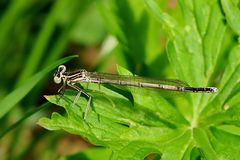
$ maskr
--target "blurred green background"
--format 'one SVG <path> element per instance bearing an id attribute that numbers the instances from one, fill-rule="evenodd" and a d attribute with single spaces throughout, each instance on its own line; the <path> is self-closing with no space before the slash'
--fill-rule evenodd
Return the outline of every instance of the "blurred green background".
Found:
<path id="1" fill-rule="evenodd" d="M 161 77 L 176 78 L 165 53 L 166 35 L 159 24 L 147 10 L 143 0 L 136 1 L 118 0 L 73 0 L 69 1 L 65 0 L 34 0 L 30 1 L 24 0 L 0 0 L 0 7 L 0 101 L 2 100 L 17 88 L 21 87 L 38 73 L 61 58 L 73 55 L 79 55 L 65 64 L 71 70 L 83 68 L 89 71 L 99 71 L 112 73 L 116 73 L 116 63 L 128 69 L 135 74 L 145 76 L 161 78 Z M 63 131 L 51 132 L 35 124 L 40 117 L 48 116 L 54 111 L 62 112 L 62 110 L 55 106 L 48 106 L 38 107 L 47 102 L 42 95 L 56 94 L 59 86 L 54 84 L 52 78 L 54 70 L 45 74 L 30 92 L 26 93 L 18 104 L 8 108 L 9 112 L 0 119 L 0 159 L 55 159 L 66 155 L 70 155 L 84 151 L 86 155 L 97 154 L 101 157 L 101 154 L 109 154 L 109 150 L 99 151 L 94 150 L 94 146 L 85 141 L 78 136 L 71 135 Z M 181 25 L 180 9 L 175 0 L 157 0 L 162 9 L 177 19 Z M 227 50 L 237 43 L 232 41 L 234 37 L 230 30 L 225 38 L 224 49 L 221 55 L 223 57 L 227 55 Z M 218 64 L 218 71 L 222 69 L 224 61 Z"/>

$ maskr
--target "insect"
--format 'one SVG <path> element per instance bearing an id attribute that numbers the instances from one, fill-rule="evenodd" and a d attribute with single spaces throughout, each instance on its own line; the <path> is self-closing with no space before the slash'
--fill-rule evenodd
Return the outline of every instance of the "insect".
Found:
<path id="1" fill-rule="evenodd" d="M 54 82 L 57 84 L 63 83 L 63 84 L 59 90 L 59 92 L 67 86 L 68 86 L 78 91 L 78 93 L 75 98 L 73 104 L 73 105 L 77 103 L 78 100 L 81 95 L 82 94 L 86 95 L 88 99 L 87 105 L 84 113 L 83 118 L 86 119 L 87 112 L 88 112 L 90 107 L 90 103 L 92 99 L 93 98 L 76 84 L 80 83 L 89 83 L 106 84 L 110 84 L 128 86 L 138 87 L 145 88 L 154 88 L 164 90 L 183 92 L 204 93 L 212 93 L 217 92 L 217 88 L 213 87 L 192 87 L 188 85 L 184 82 L 179 80 L 160 80 L 137 76 L 121 75 L 105 73 L 91 72 L 89 72 L 84 69 L 79 70 L 75 72 L 67 72 L 66 70 L 66 66 L 62 65 L 60 65 L 54 75 Z"/>

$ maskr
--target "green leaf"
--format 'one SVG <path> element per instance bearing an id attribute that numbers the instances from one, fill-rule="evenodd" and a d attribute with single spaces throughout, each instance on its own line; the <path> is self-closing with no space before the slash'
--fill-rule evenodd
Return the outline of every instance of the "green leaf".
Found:
<path id="1" fill-rule="evenodd" d="M 150 15 L 150 14 L 145 11 L 143 0 L 138 1 L 120 0 L 122 1 L 114 0 L 109 0 L 108 3 L 104 3 L 104 1 L 98 3 L 99 8 L 104 18 L 104 20 L 108 29 L 117 39 L 120 43 L 121 52 L 124 56 L 126 60 L 131 71 L 138 73 L 142 72 L 145 68 L 145 64 L 151 64 L 159 54 L 162 50 L 160 47 L 158 40 L 158 32 L 160 35 L 160 29 L 158 25 Z M 109 14 L 110 11 L 113 14 Z"/>
<path id="2" fill-rule="evenodd" d="M 175 71 L 179 79 L 184 80 L 187 82 L 196 83 L 193 77 L 192 76 L 190 69 L 195 67 L 190 67 L 186 65 L 192 65 L 189 63 L 182 63 L 180 62 L 184 59 L 189 62 L 191 61 L 194 62 L 194 59 L 190 59 L 192 58 L 188 56 L 183 52 L 187 50 L 183 40 L 184 39 L 183 37 L 183 33 L 181 33 L 181 29 L 179 25 L 173 17 L 162 11 L 154 0 L 148 0 L 150 1 L 145 1 L 150 10 L 159 22 L 163 24 L 170 38 L 170 47 L 174 47 L 175 52 L 168 52 L 168 57 L 170 62 L 174 69 L 178 68 L 178 72 Z M 187 26 L 186 27 L 187 31 L 191 31 L 188 29 L 192 29 L 191 27 Z M 169 47 L 168 51 L 173 51 L 173 49 Z M 187 36 L 188 35 L 184 35 L 185 36 L 187 37 Z M 192 37 L 188 37 L 189 39 L 190 38 Z M 193 54 L 188 54 L 191 55 Z M 198 59 L 199 60 L 202 58 Z"/>
<path id="3" fill-rule="evenodd" d="M 214 0 L 210 2 L 205 2 L 210 4 L 207 6 L 212 8 L 209 15 L 208 24 L 205 35 L 203 37 L 202 35 L 203 46 L 202 44 L 205 64 L 205 73 L 207 77 L 211 77 L 214 71 L 216 66 L 217 60 L 219 57 L 221 52 L 221 48 L 224 42 L 223 43 L 226 27 L 226 26 L 224 22 L 224 17 L 221 10 L 221 7 L 217 1 Z M 209 80 L 209 78 L 206 83 L 211 84 Z M 198 19 L 201 19 L 202 16 L 199 15 Z M 203 6 L 202 6 L 198 9 L 201 10 Z"/>
<path id="4" fill-rule="evenodd" d="M 93 97 L 92 105 L 94 111 L 91 110 L 88 114 L 86 122 L 82 119 L 82 112 L 86 104 L 86 100 L 82 98 L 78 101 L 77 105 L 71 106 L 76 93 L 71 91 L 66 92 L 63 99 L 59 99 L 59 96 L 47 96 L 47 99 L 51 102 L 60 105 L 65 108 L 68 115 L 62 116 L 57 113 L 53 113 L 51 119 L 43 118 L 39 120 L 39 124 L 50 130 L 63 129 L 71 133 L 81 135 L 86 138 L 92 143 L 109 147 L 115 152 L 114 157 L 121 159 L 131 158 L 135 159 L 143 158 L 150 152 L 156 152 L 161 153 L 161 148 L 165 150 L 167 154 L 163 156 L 172 156 L 172 151 L 178 149 L 170 146 L 174 145 L 172 144 L 181 146 L 185 145 L 186 140 L 189 140 L 190 136 L 186 128 L 170 128 L 166 126 L 166 122 L 164 121 L 155 114 L 147 111 L 139 105 L 134 107 L 126 98 L 103 87 L 101 87 L 101 93 L 94 93 L 94 91 L 87 92 Z M 138 150 L 140 146 L 145 146 L 145 149 Z M 175 157 L 181 156 L 182 152 L 179 152 Z M 128 154 L 130 150 L 135 153 Z M 120 149 L 124 146 L 124 150 Z"/>
<path id="5" fill-rule="evenodd" d="M 221 125 L 217 127 L 217 129 L 230 133 L 234 135 L 240 136 L 240 128 L 235 126 L 236 125 Z"/>
<path id="6" fill-rule="evenodd" d="M 227 18 L 228 23 L 233 31 L 237 33 L 239 36 L 240 34 L 240 12 L 239 5 L 239 1 L 229 0 L 221 0 L 221 3 L 223 7 L 223 9 L 226 15 L 226 20 Z"/>
<path id="7" fill-rule="evenodd" d="M 215 113 L 222 112 L 224 111 L 224 105 L 228 105 L 227 102 L 229 99 L 231 95 L 231 94 L 234 90 L 239 84 L 240 78 L 239 80 L 240 68 L 240 60 L 239 62 L 240 56 L 240 48 L 239 46 L 235 46 L 229 55 L 228 60 L 228 64 L 226 67 L 223 75 L 221 81 L 219 88 L 219 93 L 212 101 L 211 105 L 207 106 L 202 112 L 203 117 L 204 116 L 208 115 L 208 116 Z"/>
<path id="8" fill-rule="evenodd" d="M 240 104 L 240 93 L 238 93 L 232 97 L 231 98 L 225 105 L 232 106 L 234 106 Z M 228 108 L 229 108 L 229 107 L 228 106 Z"/>
<path id="9" fill-rule="evenodd" d="M 179 115 L 179 111 L 166 100 L 163 98 L 161 93 L 158 92 L 160 91 L 145 89 L 141 89 L 141 91 L 137 92 L 139 91 L 135 88 L 131 88 L 131 86 L 129 89 L 132 93 L 134 100 L 135 105 L 141 104 L 144 108 L 151 111 L 151 112 L 155 112 L 159 113 L 161 118 L 164 119 L 168 119 L 168 123 L 174 125 L 178 123 L 182 123 L 186 125 L 189 124 L 187 120 L 185 120 L 183 116 L 180 113 Z M 118 70 L 118 72 L 122 75 L 132 75 L 129 71 L 120 66 L 117 66 Z M 143 95 L 155 95 L 157 96 L 152 96 L 146 97 L 143 99 L 141 98 L 145 96 Z"/>
<path id="10" fill-rule="evenodd" d="M 169 42 L 167 47 L 169 60 L 175 71 L 179 79 L 184 80 L 191 85 L 200 86 L 209 84 L 209 79 L 213 73 L 214 68 L 216 64 L 216 61 L 220 52 L 220 47 L 226 27 L 222 21 L 223 17 L 221 13 L 220 6 L 216 1 L 209 3 L 206 1 L 193 1 L 193 4 L 188 1 L 181 0 L 179 2 L 182 10 L 184 22 L 185 23 L 183 26 L 177 23 L 175 19 L 160 9 L 157 4 L 154 0 L 147 0 L 146 3 L 150 10 L 159 22 L 164 25 L 166 30 L 169 35 Z M 211 14 L 209 14 L 210 11 L 205 12 L 206 16 L 205 18 L 199 15 L 204 7 L 207 11 L 211 7 Z M 189 63 L 182 63 L 187 62 Z"/>
<path id="11" fill-rule="evenodd" d="M 213 147 L 217 153 L 217 154 L 219 158 L 217 159 L 225 159 L 234 160 L 239 158 L 240 154 L 239 148 L 240 142 L 240 136 L 234 135 L 232 134 L 219 129 L 212 127 L 211 130 L 211 136 Z"/>
<path id="12" fill-rule="evenodd" d="M 204 154 L 204 158 L 209 159 L 218 159 L 217 156 L 217 155 L 212 146 L 209 139 L 207 134 L 206 133 L 203 129 L 193 129 L 193 135 L 196 141 L 198 147 L 199 147 L 203 150 Z"/>
<path id="13" fill-rule="evenodd" d="M 222 14 L 221 9 L 217 1 L 211 1 L 211 3 L 207 1 L 200 2 L 192 1 L 185 1 L 183 0 L 179 1 L 182 11 L 184 23 L 183 25 L 176 22 L 174 18 L 167 14 L 162 11 L 154 0 L 145 1 L 153 15 L 164 25 L 168 27 L 165 28 L 169 35 L 169 41 L 167 47 L 167 52 L 170 63 L 175 71 L 178 78 L 185 81 L 192 86 L 207 86 L 212 83 L 211 78 L 213 75 L 216 66 L 217 60 L 220 54 L 220 50 L 222 42 L 226 27 L 222 20 L 224 18 Z M 197 115 L 197 113 L 204 109 L 210 97 L 209 95 L 201 95 L 192 97 L 192 103 L 197 104 L 202 104 L 195 108 L 194 114 Z M 199 13 L 202 8 L 211 8 L 211 14 L 205 13 L 210 17 L 202 18 Z"/>
<path id="14" fill-rule="evenodd" d="M 81 1 L 75 0 L 71 3 L 66 2 L 68 1 L 63 0 L 59 0 L 53 5 L 51 10 L 43 24 L 39 34 L 38 35 L 36 39 L 36 41 L 31 49 L 31 52 L 28 57 L 23 70 L 20 76 L 16 85 L 17 86 L 21 85 L 27 79 L 32 76 L 32 75 L 37 69 L 43 59 L 44 55 L 49 50 L 47 50 L 49 46 L 48 45 L 52 37 L 55 38 L 53 34 L 59 24 L 59 26 L 63 30 L 59 36 L 59 37 L 54 44 L 51 51 L 51 54 L 47 54 L 45 55 L 47 58 L 45 59 L 46 63 L 44 67 L 45 67 L 53 62 L 63 53 L 69 39 L 69 33 L 74 25 L 76 17 L 83 11 L 85 6 L 91 1 L 85 0 L 87 1 Z M 68 10 L 66 10 L 66 5 L 68 5 Z M 65 12 L 62 11 L 65 10 Z"/>
<path id="15" fill-rule="evenodd" d="M 125 68 L 119 65 L 117 65 L 117 70 L 120 75 L 126 75 L 133 76 L 133 74 Z"/>
<path id="16" fill-rule="evenodd" d="M 240 120 L 240 113 L 239 111 L 240 107 L 238 103 L 238 105 L 229 107 L 230 106 L 224 106 L 223 111 L 212 114 L 206 117 L 202 116 L 200 121 L 198 122 L 202 125 L 212 125 L 227 124 L 232 124 L 240 126 L 238 124 Z"/>
<path id="17" fill-rule="evenodd" d="M 116 159 L 121 160 L 132 159 L 136 160 L 146 158 L 150 153 L 155 153 L 161 156 L 161 159 L 169 160 L 176 159 L 184 159 L 188 160 L 193 159 L 236 159 L 239 155 L 238 150 L 240 124 L 239 126 L 240 108 L 238 99 L 240 67 L 239 60 L 239 46 L 233 47 L 230 54 L 226 54 L 228 57 L 228 63 L 224 63 L 224 73 L 216 73 L 218 63 L 225 61 L 225 57 L 221 56 L 222 42 L 227 25 L 223 22 L 224 18 L 220 4 L 217 0 L 210 1 L 184 0 L 178 0 L 182 15 L 178 15 L 179 20 L 167 13 L 153 0 L 145 0 L 146 8 L 157 20 L 163 27 L 168 34 L 167 53 L 169 60 L 171 66 L 174 70 L 178 79 L 185 81 L 191 86 L 202 87 L 218 83 L 219 89 L 218 93 L 184 93 L 184 96 L 170 97 L 164 97 L 159 90 L 129 87 L 91 84 L 88 88 L 82 84 L 84 90 L 92 97 L 91 108 L 87 114 L 86 121 L 83 117 L 88 99 L 82 95 L 77 101 L 75 105 L 72 104 L 78 92 L 74 91 L 66 91 L 62 98 L 56 95 L 46 96 L 47 100 L 64 108 L 67 113 L 61 114 L 54 112 L 50 118 L 43 117 L 39 121 L 40 125 L 50 130 L 64 130 L 73 134 L 80 135 L 95 145 L 110 148 L 113 152 L 111 159 Z M 146 46 L 143 46 L 146 41 L 146 34 L 142 32 L 147 29 L 147 24 L 150 20 L 148 12 L 142 6 L 138 8 L 136 4 L 141 4 L 141 1 L 136 2 L 124 0 L 122 1 L 111 0 L 110 5 L 106 7 L 101 3 L 100 7 L 106 19 L 110 21 L 108 26 L 112 29 L 111 31 L 117 38 L 122 48 L 122 54 L 131 55 L 128 60 L 134 65 L 144 62 Z M 118 72 L 122 75 L 133 75 L 129 70 L 117 65 Z M 138 60 L 132 61 L 131 56 L 135 58 L 142 57 Z M 229 147 L 224 152 L 224 146 Z M 228 48 L 224 48 L 225 51 L 229 52 Z M 142 50 L 137 54 L 138 50 Z M 214 77 L 218 74 L 218 78 Z"/>
<path id="18" fill-rule="evenodd" d="M 203 36 L 206 34 L 208 26 L 210 14 L 211 8 L 208 3 L 210 3 L 206 0 L 199 1 L 195 0 L 193 2 L 194 12 L 194 16 L 197 17 L 196 20 L 197 27 L 199 30 L 200 35 Z"/>
<path id="19" fill-rule="evenodd" d="M 29 93 L 34 86 L 42 79 L 53 69 L 57 66 L 68 61 L 77 56 L 71 56 L 64 58 L 57 61 L 41 71 L 37 73 L 27 80 L 24 83 L 9 94 L 0 102 L 0 118 L 1 118 L 11 110 L 23 97 Z"/>
<path id="20" fill-rule="evenodd" d="M 56 20 L 57 16 L 56 15 L 59 11 L 64 5 L 64 0 L 60 0 L 55 3 L 51 12 L 45 22 L 42 28 L 34 45 L 31 52 L 30 56 L 27 61 L 23 71 L 20 77 L 16 86 L 18 86 L 20 85 L 33 74 L 36 69 L 38 64 L 40 63 L 41 57 L 42 57 L 47 46 L 48 41 L 50 38 L 51 34 L 52 34 L 57 21 Z"/>

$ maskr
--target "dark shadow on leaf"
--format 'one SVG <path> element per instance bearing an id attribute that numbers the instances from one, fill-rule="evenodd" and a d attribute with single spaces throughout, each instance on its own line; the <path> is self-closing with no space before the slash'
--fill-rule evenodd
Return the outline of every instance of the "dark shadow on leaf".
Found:
<path id="1" fill-rule="evenodd" d="M 162 156 L 160 153 L 150 153 L 143 159 L 146 160 L 160 160 Z"/>
<path id="2" fill-rule="evenodd" d="M 130 128 L 129 124 L 117 122 L 116 123 L 128 128 Z"/>
<path id="3" fill-rule="evenodd" d="M 132 95 L 131 92 L 127 91 L 123 89 L 120 89 L 123 87 L 119 87 L 112 85 L 102 85 L 105 87 L 111 90 L 120 94 L 126 98 L 133 104 L 134 104 L 134 100 Z"/>
<path id="4" fill-rule="evenodd" d="M 201 148 L 195 147 L 191 150 L 191 151 L 190 155 L 191 159 L 195 160 L 199 160 L 206 159 L 203 157 L 205 157 L 203 152 Z"/>

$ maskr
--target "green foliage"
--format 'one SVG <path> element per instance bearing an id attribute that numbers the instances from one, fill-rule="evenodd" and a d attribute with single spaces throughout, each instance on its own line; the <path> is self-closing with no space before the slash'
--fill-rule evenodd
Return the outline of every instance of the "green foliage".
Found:
<path id="1" fill-rule="evenodd" d="M 224 11 L 226 15 L 226 20 L 227 18 L 228 23 L 234 32 L 236 32 L 239 36 L 240 34 L 240 24 L 239 22 L 240 18 L 239 1 L 235 0 L 221 0 L 222 6 Z"/>
<path id="2" fill-rule="evenodd" d="M 81 135 L 95 145 L 107 147 L 113 151 L 110 159 L 129 159 L 133 160 L 143 159 L 151 153 L 158 153 L 162 159 L 170 160 L 175 159 L 238 159 L 240 155 L 239 148 L 240 144 L 239 113 L 240 102 L 239 97 L 240 54 L 239 45 L 234 45 L 230 53 L 225 55 L 229 57 L 220 80 L 213 77 L 222 73 L 217 73 L 217 64 L 225 60 L 222 50 L 227 23 L 238 34 L 240 21 L 237 21 L 239 9 L 234 1 L 220 1 L 179 0 L 180 12 L 183 18 L 177 20 L 172 16 L 163 11 L 154 0 L 139 1 L 115 0 L 110 0 L 110 7 L 99 2 L 99 8 L 107 23 L 110 31 L 118 39 L 121 52 L 127 56 L 134 65 L 140 64 L 140 68 L 147 64 L 145 60 L 148 56 L 147 51 L 150 43 L 156 43 L 146 35 L 155 33 L 148 30 L 153 16 L 162 25 L 168 36 L 167 53 L 170 64 L 177 77 L 193 86 L 207 86 L 216 84 L 220 90 L 215 94 L 187 94 L 179 99 L 175 97 L 171 99 L 163 97 L 158 91 L 153 90 L 130 88 L 120 88 L 116 91 L 102 85 L 99 91 L 98 85 L 92 85 L 86 90 L 92 97 L 91 109 L 85 121 L 82 116 L 87 101 L 84 97 L 80 98 L 75 106 L 71 105 L 76 94 L 76 91 L 67 91 L 61 100 L 58 95 L 46 96 L 47 100 L 62 107 L 67 111 L 64 115 L 54 112 L 50 118 L 41 118 L 38 123 L 49 130 L 57 130 L 62 129 L 73 134 Z M 119 74 L 131 74 L 126 69 L 119 67 Z M 160 48 L 156 47 L 152 50 L 160 52 Z M 136 73 L 136 68 L 129 68 Z M 129 94 L 124 94 L 119 89 Z"/>
<path id="3" fill-rule="evenodd" d="M 161 61 L 159 53 L 163 52 L 163 48 L 159 44 L 159 35 L 161 31 L 153 17 L 148 14 L 146 10 L 142 0 L 138 1 L 134 1 L 122 0 L 121 1 L 115 0 L 109 0 L 107 4 L 100 2 L 97 3 L 100 11 L 105 21 L 107 28 L 111 34 L 115 36 L 120 43 L 118 47 L 121 53 L 124 57 L 128 68 L 135 73 L 141 73 L 146 71 L 146 64 L 150 68 L 149 71 L 150 71 L 156 66 L 150 66 L 156 59 Z M 122 63 L 118 61 L 118 56 L 116 59 L 119 64 L 122 65 Z"/>
<path id="4" fill-rule="evenodd" d="M 39 81 L 43 79 L 48 73 L 59 65 L 63 63 L 68 61 L 77 56 L 70 56 L 57 61 L 51 65 L 44 69 L 38 73 L 37 73 L 27 80 L 24 83 L 9 94 L 0 102 L 0 118 L 1 118 L 6 114 L 14 107 L 15 107 L 18 102 L 28 93 L 29 93 L 32 88 L 37 84 L 39 83 Z"/>
<path id="5" fill-rule="evenodd" d="M 82 97 L 76 106 L 72 107 L 71 104 L 77 92 L 71 91 L 66 92 L 65 97 L 59 100 L 59 96 L 47 96 L 48 100 L 65 108 L 67 114 L 62 116 L 58 113 L 54 113 L 51 119 L 43 118 L 38 123 L 51 130 L 63 129 L 71 133 L 83 136 L 94 144 L 110 148 L 113 152 L 111 159 L 142 159 L 151 153 L 156 153 L 164 159 L 238 159 L 240 153 L 238 148 L 240 135 L 239 122 L 240 87 L 239 82 L 240 63 L 239 36 L 237 43 L 236 38 L 240 33 L 240 13 L 238 0 L 179 0 L 177 7 L 172 10 L 166 7 L 167 1 L 141 0 L 137 1 L 123 0 L 109 0 L 107 1 L 96 1 L 97 5 L 105 21 L 104 23 L 109 31 L 118 41 L 117 46 L 110 51 L 111 55 L 100 61 L 97 68 L 105 69 L 99 64 L 104 64 L 113 56 L 119 64 L 126 67 L 135 74 L 157 76 L 169 76 L 183 80 L 193 86 L 208 86 L 217 85 L 220 91 L 216 94 L 189 94 L 179 97 L 164 97 L 157 90 L 151 90 L 127 88 L 115 88 L 111 86 L 103 87 L 99 90 L 97 86 L 93 85 L 87 90 L 93 98 L 90 111 L 87 120 L 83 121 L 82 114 L 87 101 Z M 69 42 L 90 46 L 98 44 L 102 41 L 106 33 L 102 22 L 92 2 L 88 0 L 84 1 L 75 0 L 70 2 L 65 0 L 54 1 L 9 1 L 8 6 L 1 11 L 0 24 L 1 28 L 0 35 L 1 93 L 0 109 L 1 125 L 1 138 L 11 130 L 20 126 L 28 118 L 41 110 L 41 107 L 25 113 L 32 106 L 36 105 L 33 101 L 40 93 L 34 93 L 26 100 L 28 104 L 19 103 L 35 86 L 41 84 L 43 79 L 53 68 L 69 59 L 56 61 L 64 51 Z M 82 154 L 66 157 L 66 159 L 78 158 L 84 155 L 86 159 L 97 159 L 102 152 L 102 159 L 109 157 L 109 149 L 97 151 L 87 151 Z M 18 158 L 11 151 L 24 148 L 17 145 L 19 134 L 14 132 L 9 154 L 12 159 Z M 23 152 L 21 157 L 30 150 L 38 138 L 30 143 Z M 12 125 L 8 127 L 8 121 L 12 121 L 11 116 L 20 118 Z M 119 74 L 130 74 L 127 70 L 119 67 Z M 45 9 L 46 2 L 52 3 L 51 8 Z M 19 114 L 12 113 L 12 109 L 20 110 Z M 91 157 L 91 153 L 96 153 L 96 157 Z M 46 12 L 40 11 L 42 7 Z M 229 45 L 224 44 L 228 41 Z"/>
<path id="6" fill-rule="evenodd" d="M 105 28 L 100 16 L 94 5 L 90 5 L 83 14 L 77 21 L 75 26 L 72 30 L 71 33 L 71 37 L 74 42 L 80 43 L 87 46 L 92 46 L 97 44 L 102 41 L 105 35 Z"/>
<path id="7" fill-rule="evenodd" d="M 28 118 L 37 112 L 39 112 L 39 111 L 44 109 L 48 107 L 50 103 L 48 102 L 39 107 L 35 109 L 34 109 L 26 114 L 19 120 L 6 129 L 2 131 L 1 131 L 0 135 L 0 139 L 3 137 L 12 130 L 16 128 Z"/>
<path id="8" fill-rule="evenodd" d="M 76 21 L 75 20 L 79 14 L 75 14 L 82 10 L 83 12 L 84 7 L 90 2 L 83 2 L 73 1 L 69 3 L 65 0 L 59 0 L 54 4 L 53 8 L 49 14 L 37 38 L 36 42 L 33 47 L 29 58 L 23 71 L 19 79 L 18 85 L 20 84 L 28 78 L 36 69 L 40 62 L 40 61 L 44 54 L 44 51 L 46 51 L 51 37 L 54 33 L 54 30 L 58 24 L 63 30 L 63 31 L 61 35 L 60 34 L 58 40 L 55 44 L 55 46 L 51 47 L 50 51 L 50 55 L 51 55 L 45 63 L 45 65 L 49 65 L 52 61 L 59 57 L 59 54 L 62 53 L 63 49 L 64 49 L 69 38 L 69 31 L 70 33 L 72 27 Z M 67 4 L 70 9 L 71 10 L 67 10 L 64 15 L 59 18 L 59 14 L 62 14 L 62 12 L 65 8 Z"/>

